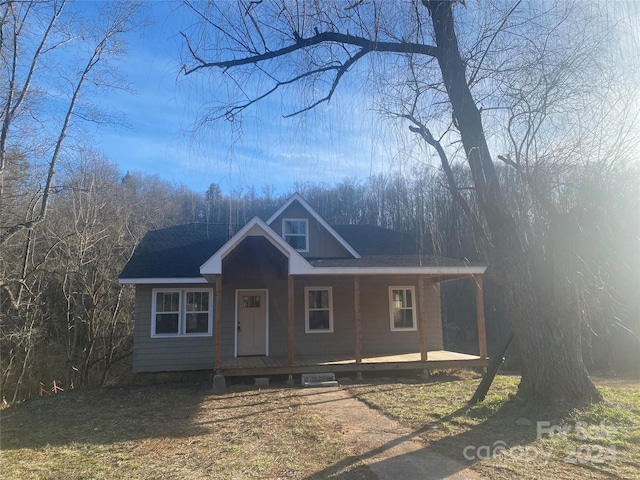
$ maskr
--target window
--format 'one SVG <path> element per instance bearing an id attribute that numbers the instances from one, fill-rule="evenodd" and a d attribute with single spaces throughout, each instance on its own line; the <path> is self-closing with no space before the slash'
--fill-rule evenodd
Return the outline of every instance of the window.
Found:
<path id="1" fill-rule="evenodd" d="M 401 331 L 416 330 L 416 313 L 414 301 L 415 294 L 414 287 L 389 287 L 390 299 L 390 322 L 392 331 Z"/>
<path id="2" fill-rule="evenodd" d="M 208 334 L 209 326 L 209 293 L 205 291 L 186 291 L 186 319 L 185 334 L 200 333 Z"/>
<path id="3" fill-rule="evenodd" d="M 248 296 L 246 295 L 244 296 L 243 297 L 243 308 L 260 308 L 260 296 L 258 295 L 256 296 L 252 295 Z"/>
<path id="4" fill-rule="evenodd" d="M 305 330 L 306 333 L 329 333 L 333 332 L 332 295 L 332 291 L 331 287 L 305 287 L 305 321 L 306 319 Z"/>
<path id="5" fill-rule="evenodd" d="M 283 219 L 283 226 L 282 231 L 284 240 L 299 252 L 309 252 L 308 237 L 308 219 Z"/>
<path id="6" fill-rule="evenodd" d="M 178 334 L 179 330 L 179 300 L 180 292 L 156 292 L 156 299 L 155 332 L 158 334 Z"/>
<path id="7" fill-rule="evenodd" d="M 194 336 L 208 336 L 212 335 L 213 310 L 211 301 L 213 297 L 211 289 L 202 290 L 198 289 L 183 289 L 179 290 L 163 289 L 153 289 L 152 300 L 152 318 L 151 333 L 152 337 L 189 335 Z"/>

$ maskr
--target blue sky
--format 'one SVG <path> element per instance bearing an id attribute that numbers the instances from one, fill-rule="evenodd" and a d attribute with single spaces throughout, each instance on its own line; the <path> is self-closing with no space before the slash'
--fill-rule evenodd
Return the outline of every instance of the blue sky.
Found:
<path id="1" fill-rule="evenodd" d="M 369 91 L 357 88 L 358 71 L 352 71 L 344 77 L 332 101 L 306 114 L 285 120 L 281 115 L 301 108 L 296 98 L 267 98 L 244 116 L 240 128 L 222 120 L 195 131 L 194 126 L 209 104 L 224 95 L 218 90 L 229 86 L 207 84 L 211 77 L 205 72 L 184 76 L 180 71 L 180 52 L 183 42 L 179 32 L 195 21 L 185 10 L 175 9 L 176 1 L 147 0 L 143 5 L 154 24 L 128 35 L 128 53 L 117 66 L 137 93 L 115 92 L 104 97 L 102 101 L 124 113 L 129 127 L 115 129 L 102 126 L 95 131 L 94 144 L 120 165 L 121 172 L 137 170 L 185 185 L 201 193 L 212 183 L 218 183 L 224 191 L 271 186 L 281 193 L 291 192 L 296 182 L 317 182 L 336 183 L 346 177 L 365 178 L 372 174 L 406 171 L 417 163 L 434 162 L 433 152 L 428 150 L 409 133 L 406 124 L 391 126 L 370 110 Z M 639 10 L 635 2 L 620 2 L 612 11 L 615 17 L 622 19 L 636 40 L 629 45 L 638 45 L 637 23 Z M 96 8 L 100 0 L 85 0 L 79 3 L 82 8 Z"/>
<path id="2" fill-rule="evenodd" d="M 363 93 L 349 89 L 346 81 L 329 104 L 305 115 L 283 120 L 280 98 L 266 99 L 243 118 L 241 132 L 227 122 L 220 121 L 194 132 L 194 127 L 205 105 L 216 98 L 215 87 L 203 86 L 208 78 L 206 74 L 185 76 L 179 71 L 182 39 L 178 33 L 192 21 L 186 13 L 174 9 L 175 2 L 147 1 L 144 6 L 155 24 L 127 35 L 128 53 L 117 66 L 135 91 L 134 94 L 118 91 L 106 96 L 103 101 L 125 114 L 129 128 L 110 128 L 102 126 L 95 134 L 95 144 L 111 159 L 117 162 L 123 172 L 137 170 L 188 186 L 197 191 L 204 191 L 212 183 L 219 183 L 225 192 L 240 188 L 271 186 L 281 193 L 291 190 L 296 182 L 320 182 L 335 183 L 346 177 L 365 178 L 370 175 L 395 169 L 399 153 L 391 132 L 365 107 L 366 98 L 356 98 Z M 86 2 L 85 7 L 96 7 L 100 2 Z"/>

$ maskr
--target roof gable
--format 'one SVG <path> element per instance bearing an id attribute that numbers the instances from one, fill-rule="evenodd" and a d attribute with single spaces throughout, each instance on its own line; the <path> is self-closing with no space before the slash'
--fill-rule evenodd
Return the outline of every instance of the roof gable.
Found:
<path id="1" fill-rule="evenodd" d="M 307 261 L 292 247 L 283 239 L 279 236 L 262 220 L 258 217 L 254 217 L 230 239 L 223 245 L 207 260 L 200 266 L 200 274 L 205 275 L 222 274 L 222 260 L 247 237 L 252 236 L 261 236 L 267 239 L 271 243 L 285 256 L 289 259 L 289 271 L 304 269 L 305 270 L 310 267 Z"/>
<path id="2" fill-rule="evenodd" d="M 340 246 L 346 250 L 349 254 L 355 258 L 361 258 L 360 254 L 333 228 L 297 193 L 294 193 L 266 222 L 267 225 L 272 226 L 275 230 L 279 230 L 276 226 L 272 224 L 296 202 L 309 213 L 310 216 L 317 221 Z"/>

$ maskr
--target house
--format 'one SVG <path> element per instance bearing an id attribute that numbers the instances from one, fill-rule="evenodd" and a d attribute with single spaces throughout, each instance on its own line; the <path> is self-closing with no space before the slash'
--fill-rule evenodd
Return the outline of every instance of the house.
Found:
<path id="1" fill-rule="evenodd" d="M 482 280 L 486 267 L 463 261 L 418 255 L 415 240 L 401 233 L 369 225 L 330 226 L 300 195 L 294 194 L 265 222 L 256 216 L 232 236 L 225 225 L 190 224 L 148 232 L 121 273 L 119 282 L 136 286 L 133 368 L 135 372 L 214 370 L 225 375 L 293 374 L 297 373 L 464 367 L 481 367 L 487 365 Z M 479 355 L 445 351 L 443 347 L 440 283 L 468 277 L 475 278 Z"/>

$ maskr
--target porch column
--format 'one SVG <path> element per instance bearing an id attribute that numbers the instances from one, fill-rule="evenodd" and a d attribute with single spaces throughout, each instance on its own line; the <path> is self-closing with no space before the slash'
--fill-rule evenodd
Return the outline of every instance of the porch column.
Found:
<path id="1" fill-rule="evenodd" d="M 360 277 L 356 275 L 354 278 L 354 303 L 355 337 L 355 360 L 358 365 L 362 362 L 361 339 L 361 332 L 362 334 L 361 325 L 360 300 Z"/>
<path id="2" fill-rule="evenodd" d="M 220 369 L 222 366 L 221 343 L 222 321 L 222 274 L 217 274 L 215 280 L 215 318 L 214 316 L 215 328 L 215 369 Z"/>
<path id="3" fill-rule="evenodd" d="M 288 365 L 292 366 L 294 362 L 294 279 L 292 275 L 288 275 L 288 287 L 287 291 L 288 299 Z"/>
<path id="4" fill-rule="evenodd" d="M 418 319 L 419 327 L 418 325 L 419 333 L 420 345 L 421 361 L 426 361 L 428 356 L 427 351 L 427 317 L 426 313 L 427 311 L 425 303 L 424 276 L 419 275 L 417 279 L 418 283 Z"/>
<path id="5" fill-rule="evenodd" d="M 487 354 L 485 322 L 484 302 L 483 293 L 483 279 L 482 275 L 475 275 L 473 276 L 475 287 L 476 311 L 478 332 L 479 350 L 479 354 L 482 359 L 487 359 Z"/>

